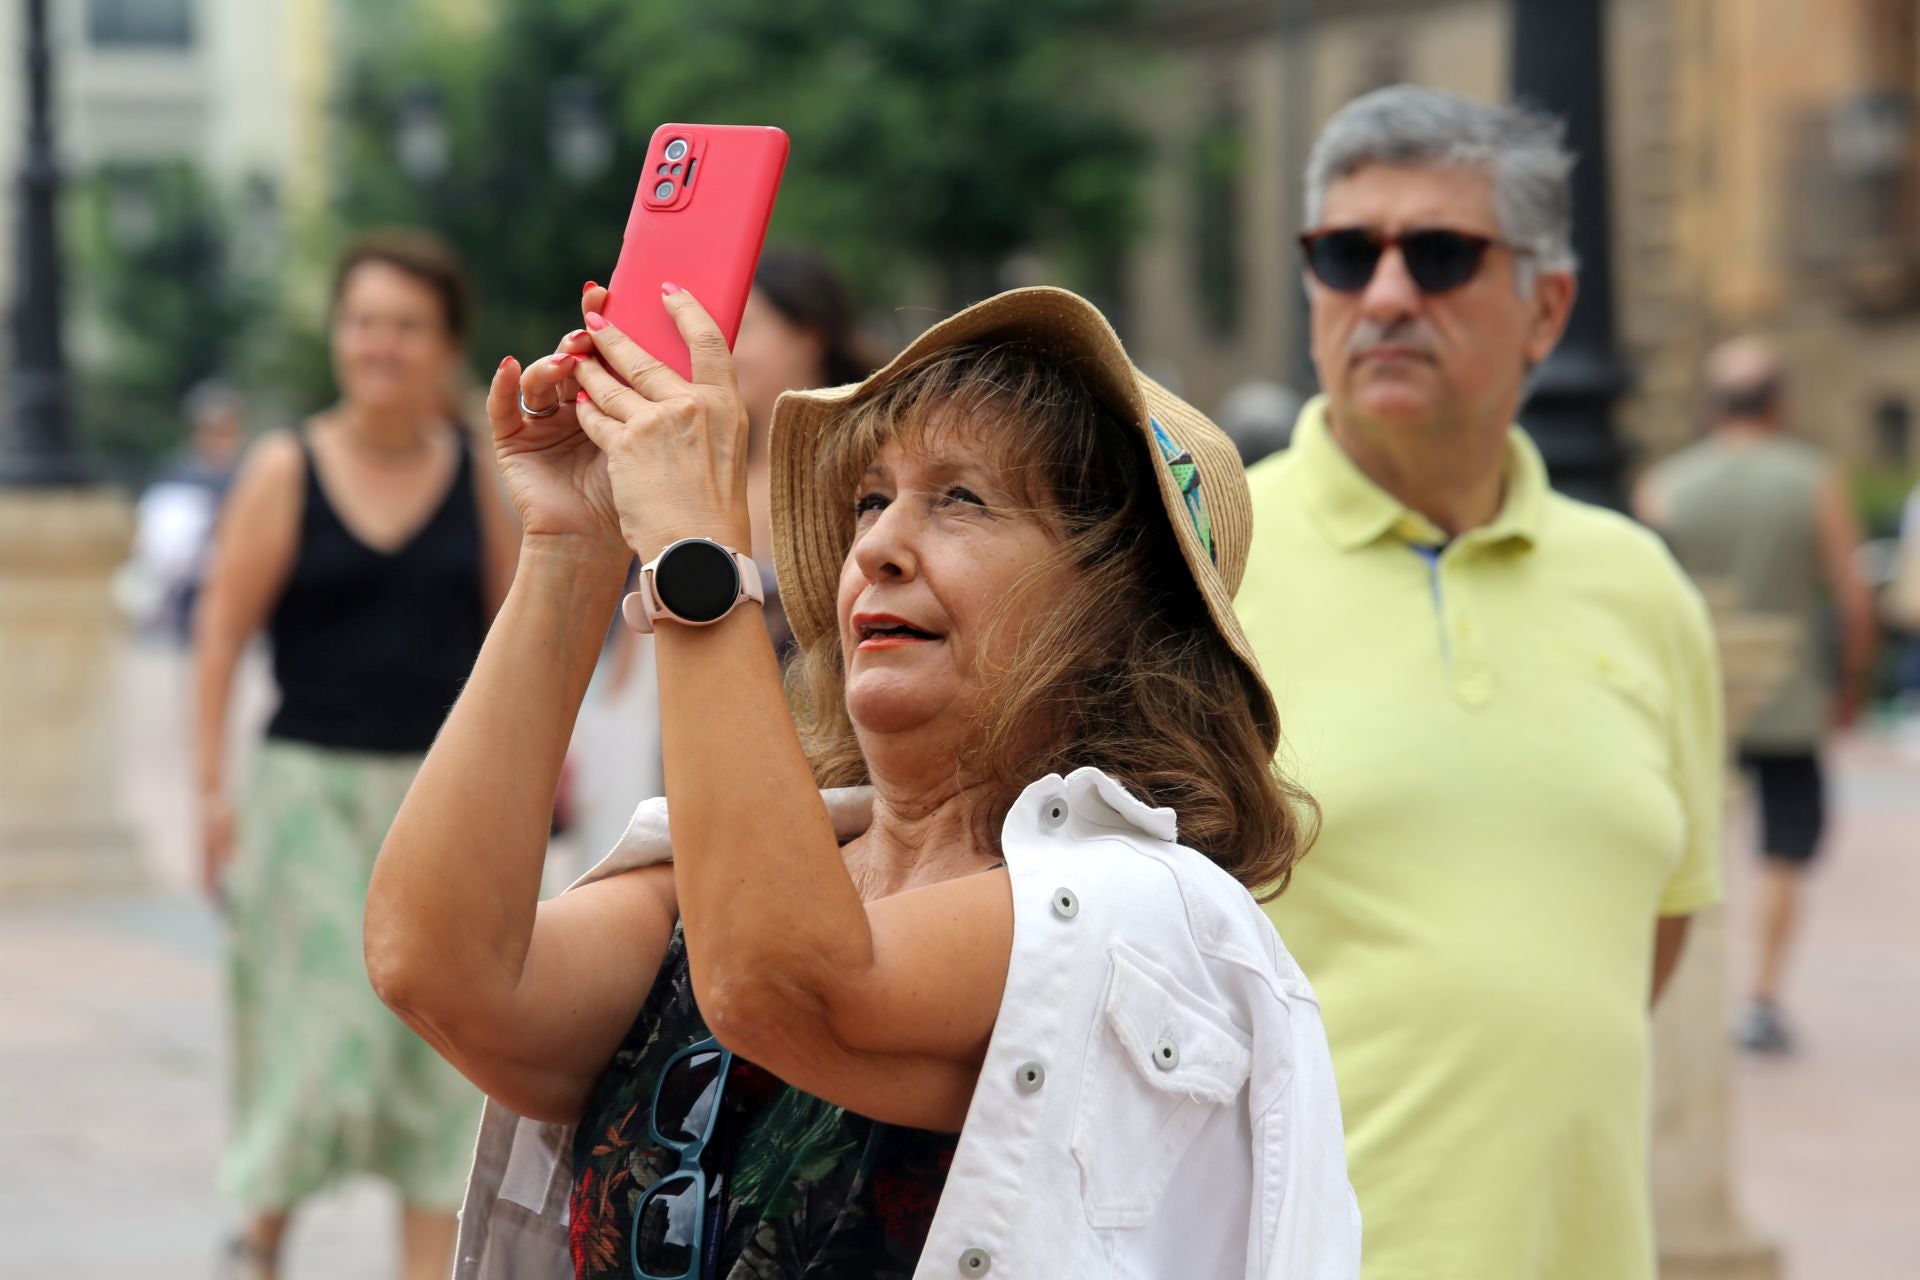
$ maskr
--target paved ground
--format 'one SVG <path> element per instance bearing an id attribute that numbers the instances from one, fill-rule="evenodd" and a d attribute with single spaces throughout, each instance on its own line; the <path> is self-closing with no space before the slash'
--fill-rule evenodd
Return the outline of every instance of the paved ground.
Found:
<path id="1" fill-rule="evenodd" d="M 1792 1059 L 1741 1061 L 1735 1079 L 1736 1193 L 1750 1223 L 1783 1246 L 1788 1280 L 1920 1280 L 1920 753 L 1901 752 L 1882 738 L 1850 742 L 1838 757 L 1835 824 L 1825 863 L 1811 882 L 1807 922 L 1786 998 L 1802 1047 Z M 1733 990 L 1752 969 L 1750 860 L 1734 856 L 1729 863 Z"/>
<path id="2" fill-rule="evenodd" d="M 0 904 L 0 1280 L 201 1279 L 213 1275 L 214 1245 L 233 1221 L 211 1188 L 223 1116 L 218 920 L 187 891 L 191 862 L 180 729 L 180 672 L 150 653 L 132 654 L 126 691 L 129 803 L 146 837 L 158 890 L 138 896 Z M 1737 1193 L 1751 1223 L 1786 1247 L 1788 1280 L 1920 1280 L 1920 928 L 1920 757 L 1903 757 L 1883 740 L 1861 739 L 1841 752 L 1838 797 L 1842 820 L 1819 882 L 1792 996 L 1806 1051 L 1791 1062 L 1740 1064 L 1736 1085 Z M 372 1280 L 392 1274 L 393 1207 L 378 1186 L 358 1183 L 322 1200 L 297 1221 L 288 1264 L 293 1280 Z M 1732 862 L 1733 974 L 1746 972 L 1746 861 Z"/>

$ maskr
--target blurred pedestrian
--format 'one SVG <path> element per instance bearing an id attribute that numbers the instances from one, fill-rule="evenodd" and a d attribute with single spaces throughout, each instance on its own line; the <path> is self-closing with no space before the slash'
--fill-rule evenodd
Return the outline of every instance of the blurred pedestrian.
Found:
<path id="1" fill-rule="evenodd" d="M 770 592 L 765 614 L 776 647 L 784 656 L 791 653 L 792 641 L 773 576 L 771 490 L 768 434 L 776 400 L 789 390 L 810 390 L 859 382 L 871 373 L 875 365 L 860 340 L 851 292 L 832 264 L 817 252 L 795 248 L 768 249 L 758 266 L 734 348 L 736 376 L 749 423 L 748 502 L 752 517 L 753 552 Z"/>
<path id="2" fill-rule="evenodd" d="M 772 641 L 784 658 L 793 650 L 773 566 L 768 430 L 775 402 L 783 392 L 859 382 L 874 368 L 859 338 L 852 295 L 833 265 L 819 253 L 799 248 L 773 248 L 762 255 L 735 342 L 734 358 L 741 399 L 749 420 L 748 503 L 752 519 L 752 548 L 767 594 L 764 614 Z M 567 772 L 566 790 L 575 844 L 596 859 L 618 840 L 637 800 L 663 793 L 657 695 L 650 639 L 619 626 L 581 713 Z"/>
<path id="3" fill-rule="evenodd" d="M 1655 1267 L 1648 1178 L 1648 1008 L 1674 967 L 1690 915 L 1719 898 L 1720 681 L 1705 607 L 1656 537 L 1621 516 L 1553 493 L 1537 449 L 1514 423 L 1528 372 L 1554 350 L 1576 296 L 1568 154 L 1553 118 L 1402 85 L 1359 97 L 1330 119 L 1309 158 L 1304 249 L 1314 359 L 1325 394 L 1304 406 L 1289 451 L 1251 471 L 1256 531 L 1239 607 L 1279 705 L 1291 754 L 1326 823 L 1290 890 L 1268 909 L 1322 998 L 1347 1125 L 1351 1169 L 1363 1216 L 1366 1276 L 1541 1280 L 1651 1280 Z"/>
<path id="4" fill-rule="evenodd" d="M 1636 498 L 1641 517 L 1664 534 L 1683 567 L 1699 581 L 1726 585 L 1740 610 L 1792 619 L 1798 636 L 1790 667 L 1767 703 L 1739 730 L 1738 760 L 1758 793 L 1763 864 L 1758 963 L 1748 1007 L 1738 1030 L 1739 1043 L 1756 1052 L 1785 1052 L 1793 1041 L 1780 1007 L 1786 966 L 1806 873 L 1820 847 L 1828 813 L 1821 746 L 1830 730 L 1847 728 L 1857 720 L 1872 676 L 1877 642 L 1872 595 L 1855 564 L 1861 537 L 1842 476 L 1818 448 L 1788 435 L 1783 373 L 1777 354 L 1760 339 L 1736 338 L 1714 349 L 1702 370 L 1711 428 L 1707 437 L 1659 464 L 1644 478 Z M 1837 609 L 1841 652 L 1837 676 L 1825 640 L 1830 611 Z"/>
<path id="5" fill-rule="evenodd" d="M 1899 729 L 1902 739 L 1920 747 L 1920 484 L 1916 484 L 1903 506 L 1891 578 L 1886 586 L 1883 612 L 1890 626 L 1900 632 L 1903 643 L 1896 669 L 1897 704 L 1904 720 Z"/>
<path id="6" fill-rule="evenodd" d="M 512 573 L 519 540 L 487 455 L 476 458 L 464 427 L 447 416 L 468 316 L 463 273 L 450 252 L 422 234 L 393 232 L 358 241 L 339 263 L 332 297 L 331 348 L 340 401 L 295 432 L 267 435 L 247 456 L 222 517 L 197 625 L 198 756 L 206 888 L 225 899 L 231 922 L 230 989 L 234 1070 L 231 1130 L 221 1176 L 224 1190 L 252 1215 L 232 1254 L 236 1276 L 272 1277 L 289 1216 L 298 1204 L 345 1174 L 374 1173 L 395 1184 L 403 1200 L 404 1275 L 410 1280 L 445 1276 L 479 1096 L 373 996 L 364 967 L 360 922 L 373 861 L 393 815 L 469 669 Z M 247 642 L 266 631 L 280 700 L 242 788 L 228 784 L 226 729 L 235 666 Z"/>
<path id="7" fill-rule="evenodd" d="M 192 615 L 205 572 L 205 563 L 217 514 L 234 475 L 246 438 L 244 398 L 226 385 L 209 380 L 192 387 L 182 404 L 190 433 L 185 449 L 143 490 L 137 508 L 133 568 L 153 606 L 149 621 L 183 646 L 189 641 Z"/>
<path id="8" fill-rule="evenodd" d="M 1249 466 L 1288 447 L 1301 404 L 1300 395 L 1282 384 L 1263 381 L 1248 381 L 1233 388 L 1223 397 L 1218 410 L 1219 424 L 1238 448 L 1243 465 Z"/>

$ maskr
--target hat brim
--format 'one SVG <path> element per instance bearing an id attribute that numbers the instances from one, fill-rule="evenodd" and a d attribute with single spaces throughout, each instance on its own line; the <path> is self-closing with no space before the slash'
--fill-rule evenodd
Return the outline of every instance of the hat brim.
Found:
<path id="1" fill-rule="evenodd" d="M 775 566 L 783 605 L 796 639 L 802 646 L 839 642 L 836 605 L 839 578 L 853 535 L 846 496 L 822 493 L 815 464 L 822 442 L 855 403 L 879 393 L 936 351 L 987 340 L 1020 342 L 1080 367 L 1095 392 L 1122 423 L 1140 434 L 1170 527 L 1216 629 L 1252 677 L 1263 722 L 1277 731 L 1277 714 L 1255 656 L 1232 606 L 1251 538 L 1251 502 L 1236 446 L 1210 420 L 1135 368 L 1114 330 L 1094 305 L 1065 289 L 1036 287 L 1008 291 L 961 311 L 928 329 L 885 366 L 860 384 L 783 394 L 776 403 L 770 430 Z M 1165 438 L 1192 459 L 1204 497 L 1198 518 L 1153 427 L 1157 420 Z"/>

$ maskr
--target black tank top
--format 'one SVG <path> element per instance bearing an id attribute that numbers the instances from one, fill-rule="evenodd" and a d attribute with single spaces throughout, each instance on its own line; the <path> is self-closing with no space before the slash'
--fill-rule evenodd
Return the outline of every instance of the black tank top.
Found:
<path id="1" fill-rule="evenodd" d="M 324 495 L 308 440 L 300 438 L 306 473 L 304 505 L 295 566 L 267 624 L 281 702 L 266 731 L 270 737 L 338 749 L 385 753 L 423 753 L 430 745 L 473 665 L 486 627 L 480 530 L 470 452 L 462 433 L 455 479 L 438 509 L 410 540 L 389 554 L 368 546 L 349 531 Z"/>

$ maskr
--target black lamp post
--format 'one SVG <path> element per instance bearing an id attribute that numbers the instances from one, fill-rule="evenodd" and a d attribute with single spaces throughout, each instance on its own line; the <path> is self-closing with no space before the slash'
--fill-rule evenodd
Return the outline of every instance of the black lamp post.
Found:
<path id="1" fill-rule="evenodd" d="M 1626 455 L 1612 427 L 1612 408 L 1629 383 L 1616 352 L 1611 267 L 1604 73 L 1604 0 L 1514 0 L 1510 80 L 1515 97 L 1549 110 L 1567 121 L 1567 141 L 1579 158 L 1572 175 L 1574 248 L 1580 260 L 1580 294 L 1562 343 L 1535 375 L 1534 388 L 1520 416 L 1541 450 L 1555 486 L 1570 495 L 1617 508 L 1623 506 L 1622 473 Z"/>
<path id="2" fill-rule="evenodd" d="M 51 58 L 47 38 L 47 0 L 26 0 L 24 41 L 27 96 L 25 147 L 18 178 L 17 283 L 11 319 L 13 360 L 9 375 L 12 392 L 4 421 L 0 421 L 0 487 L 49 487 L 79 485 L 89 478 L 74 447 L 71 432 L 68 389 L 61 326 L 61 272 L 56 211 L 60 180 L 54 152 L 50 99 Z"/>

